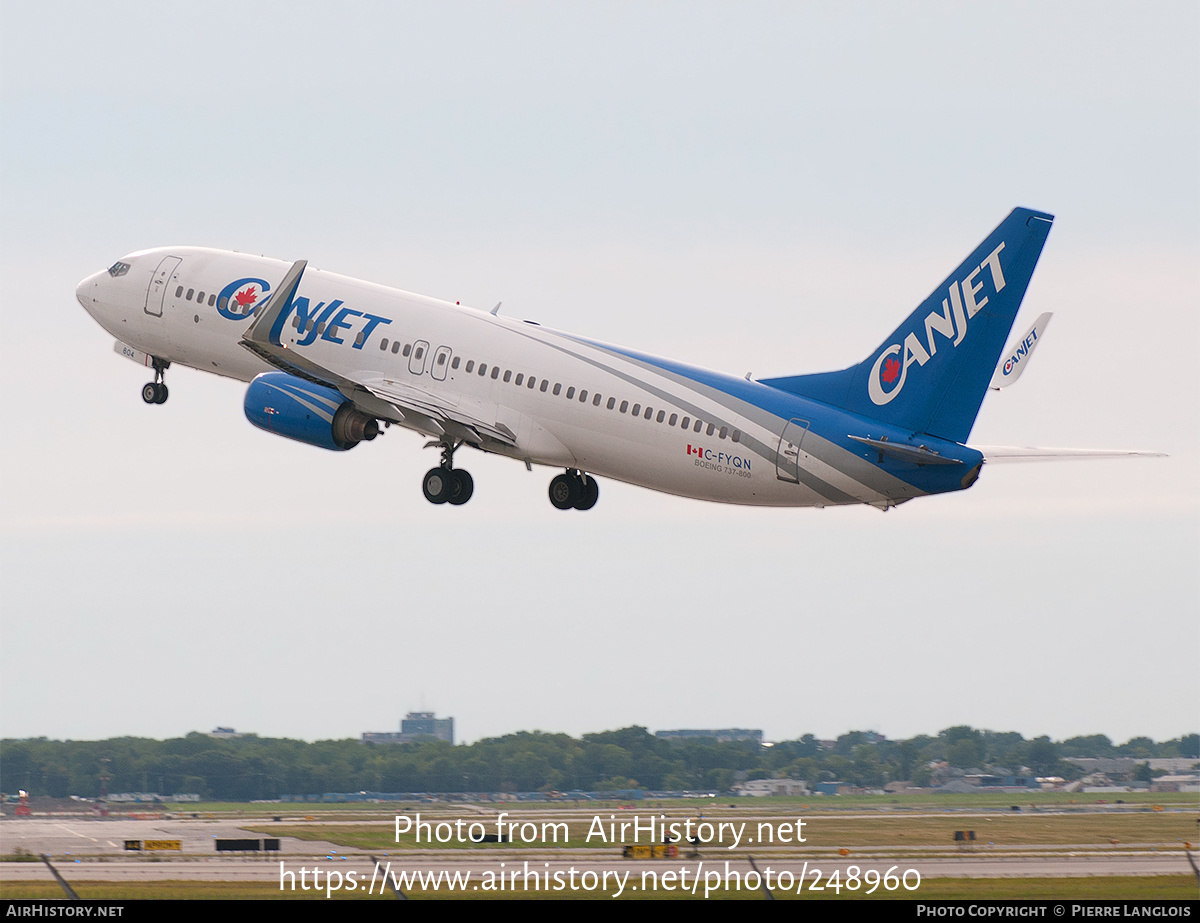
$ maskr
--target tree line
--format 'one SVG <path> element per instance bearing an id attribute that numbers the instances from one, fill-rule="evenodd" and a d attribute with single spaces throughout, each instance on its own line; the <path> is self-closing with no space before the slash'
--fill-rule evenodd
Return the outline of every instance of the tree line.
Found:
<path id="1" fill-rule="evenodd" d="M 522 732 L 457 746 L 431 739 L 402 744 L 371 744 L 352 739 L 311 742 L 257 737 L 216 738 L 196 732 L 174 739 L 117 738 L 100 741 L 6 740 L 0 743 L 0 784 L 10 797 L 22 788 L 32 795 L 99 797 L 103 774 L 109 792 L 196 793 L 206 800 L 245 801 L 338 792 L 429 793 L 613 791 L 638 788 L 654 791 L 728 791 L 738 779 L 791 778 L 814 784 L 831 780 L 873 790 L 896 780 L 928 785 L 943 768 L 1078 778 L 1083 772 L 1064 757 L 1200 757 L 1200 736 L 1194 733 L 1161 743 L 1140 736 L 1118 746 L 1102 734 L 1057 741 L 959 726 L 901 741 L 886 740 L 868 732 L 851 732 L 824 744 L 811 734 L 772 745 L 704 739 L 666 740 L 637 726 L 574 737 L 562 734 Z"/>

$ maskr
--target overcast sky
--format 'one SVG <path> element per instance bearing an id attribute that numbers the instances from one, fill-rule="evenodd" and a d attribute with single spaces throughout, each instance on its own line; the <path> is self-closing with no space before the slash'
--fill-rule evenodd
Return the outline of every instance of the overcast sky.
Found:
<path id="1" fill-rule="evenodd" d="M 871 729 L 899 738 L 961 724 L 1033 735 L 1172 738 L 1196 730 L 1200 537 L 1195 382 L 1200 241 L 1200 9 L 1193 3 L 478 3 L 3 3 L 0 7 L 0 286 L 9 415 L 2 432 L 0 737 L 175 736 L 223 725 L 263 735 L 316 739 L 395 729 L 408 709 L 455 717 L 460 741 L 531 729 L 575 734 L 624 726 L 762 728 L 770 740 Z M 1057 215 L 1017 325 L 1056 312 L 1036 360 L 1016 388 L 986 398 L 973 443 L 1156 449 L 1170 458 L 988 467 L 972 490 L 894 509 L 747 510 L 673 498 L 607 481 L 592 512 L 561 514 L 546 499 L 551 470 L 463 452 L 477 489 L 466 507 L 433 507 L 420 496 L 420 475 L 438 459 L 403 430 L 339 455 L 269 436 L 245 422 L 242 383 L 172 367 L 168 405 L 142 404 L 145 370 L 124 359 L 72 296 L 76 282 L 137 248 L 190 244 L 253 251 L 485 308 L 737 374 L 780 375 L 839 368 L 861 360 L 1017 204 Z"/>

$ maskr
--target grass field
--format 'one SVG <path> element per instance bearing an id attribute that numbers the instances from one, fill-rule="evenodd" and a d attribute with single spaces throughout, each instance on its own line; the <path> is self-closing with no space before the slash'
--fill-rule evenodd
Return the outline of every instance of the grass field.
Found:
<path id="1" fill-rule="evenodd" d="M 1195 900 L 1199 895 L 1194 876 L 1008 879 L 933 879 L 923 882 L 917 892 L 878 892 L 869 896 L 804 891 L 801 895 L 775 890 L 777 899 L 827 900 L 1010 899 L 1091 900 Z M 246 883 L 167 881 L 147 883 L 80 882 L 72 884 L 81 898 L 103 900 L 157 899 L 168 900 L 239 899 L 268 900 L 327 900 L 324 892 L 281 891 L 275 883 Z M 526 899 L 540 897 L 551 899 L 611 899 L 612 895 L 605 891 L 546 893 L 518 891 L 497 893 L 439 890 L 407 892 L 410 899 Z M 63 893 L 54 882 L 4 882 L 0 884 L 0 897 L 7 899 L 62 899 Z M 671 892 L 627 891 L 620 899 L 692 899 L 689 893 Z M 762 900 L 762 892 L 714 891 L 709 899 Z M 367 895 L 361 892 L 333 892 L 332 900 L 392 900 L 392 896 Z"/>
<path id="2" fill-rule="evenodd" d="M 189 826 L 232 822 L 252 835 L 291 838 L 314 844 L 309 855 L 318 856 L 328 842 L 341 852 L 386 853 L 391 859 L 445 848 L 487 852 L 498 858 L 528 856 L 532 849 L 567 859 L 579 848 L 590 859 L 615 854 L 619 845 L 594 835 L 596 818 L 603 824 L 648 820 L 744 824 L 742 846 L 727 850 L 728 840 L 699 847 L 703 858 L 770 858 L 840 856 L 845 849 L 854 862 L 886 857 L 904 861 L 956 854 L 955 831 L 975 831 L 972 853 L 981 857 L 1034 857 L 1171 854 L 1178 857 L 1179 875 L 1048 878 L 922 878 L 918 891 L 776 893 L 786 899 L 1167 899 L 1196 900 L 1200 895 L 1195 877 L 1188 875 L 1184 844 L 1199 842 L 1197 796 L 1129 794 L 1121 805 L 1110 800 L 1053 793 L 1016 796 L 984 793 L 972 795 L 854 796 L 820 799 L 691 799 L 626 802 L 331 804 L 207 804 L 169 812 Z M 326 899 L 324 891 L 282 891 L 272 882 L 90 882 L 86 864 L 73 867 L 69 876 L 81 897 L 100 899 Z M 507 819 L 553 835 L 508 844 L 418 843 L 412 832 L 395 837 L 396 816 L 436 823 L 476 822 L 491 834 L 502 812 Z M 417 891 L 411 895 L 419 899 L 533 898 L 582 899 L 611 896 L 602 890 L 545 892 Z M 47 881 L 0 881 L 0 896 L 10 899 L 61 897 L 59 888 Z M 624 893 L 621 898 L 677 899 L 693 896 L 685 891 L 649 890 Z M 715 892 L 714 899 L 761 899 L 761 893 Z M 791 830 L 785 844 L 764 842 L 766 831 Z M 382 899 L 362 892 L 340 891 L 333 899 Z M 795 820 L 804 818 L 804 843 L 796 842 Z M 298 854 L 294 842 L 287 848 L 293 862 Z M 171 861 L 154 856 L 140 861 Z"/>
<path id="3" fill-rule="evenodd" d="M 789 814 L 802 807 L 807 814 L 853 810 L 912 811 L 1008 810 L 1015 805 L 1023 811 L 1054 810 L 1135 809 L 1157 805 L 1168 808 L 1200 808 L 1200 801 L 1194 793 L 1162 793 L 1134 792 L 1102 795 L 1056 792 L 990 793 L 986 791 L 962 794 L 932 794 L 928 792 L 893 795 L 854 795 L 752 798 L 644 799 L 636 801 L 579 801 L 569 799 L 521 802 L 464 802 L 454 801 L 321 803 L 313 802 L 228 803 L 224 802 L 128 806 L 129 812 L 152 811 L 184 816 L 199 814 L 297 818 L 307 815 L 344 815 L 406 812 L 454 811 L 468 804 L 491 811 L 554 812 L 570 807 L 596 812 L 629 808 L 644 810 L 670 807 L 709 810 L 754 806 L 756 810 L 768 809 Z M 126 811 L 126 806 L 113 806 L 115 811 Z"/>
<path id="4" fill-rule="evenodd" d="M 631 823 L 634 817 L 682 825 L 685 821 L 745 824 L 743 837 L 753 839 L 752 848 L 784 845 L 796 852 L 861 847 L 906 849 L 953 847 L 955 831 L 975 831 L 975 850 L 1057 846 L 1088 849 L 1179 849 L 1198 839 L 1196 814 L 1177 805 L 1157 811 L 1148 806 L 1101 812 L 1073 811 L 1069 806 L 1047 807 L 1035 812 L 988 811 L 985 804 L 973 812 L 959 811 L 910 812 L 806 813 L 806 805 L 782 806 L 773 801 L 706 806 L 701 814 L 691 804 L 675 802 L 656 810 L 639 805 L 635 810 L 604 811 L 593 808 L 527 812 L 523 805 L 511 806 L 505 820 L 525 823 L 531 836 L 501 846 L 470 843 L 463 827 L 450 836 L 450 823 L 478 823 L 476 830 L 496 833 L 496 813 L 471 813 L 457 806 L 429 806 L 433 809 L 410 813 L 404 824 L 414 823 L 417 815 L 434 830 L 426 828 L 419 843 L 415 832 L 396 833 L 396 814 L 389 814 L 367 824 L 353 821 L 246 825 L 254 833 L 333 843 L 341 847 L 366 850 L 427 849 L 511 849 L 567 846 L 574 848 L 612 848 L 613 842 L 597 834 L 596 818 L 607 835 L 611 824 Z M 802 815 L 804 843 L 797 843 L 793 826 L 790 836 L 779 836 L 783 824 L 793 824 Z M 439 823 L 448 842 L 436 842 Z"/>

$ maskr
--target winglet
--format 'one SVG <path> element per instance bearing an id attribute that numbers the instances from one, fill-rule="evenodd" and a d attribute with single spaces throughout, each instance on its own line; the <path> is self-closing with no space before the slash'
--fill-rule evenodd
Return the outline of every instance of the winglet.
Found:
<path id="1" fill-rule="evenodd" d="M 243 334 L 243 341 L 263 347 L 269 346 L 282 347 L 279 337 L 291 308 L 294 297 L 307 264 L 303 259 L 294 263 L 268 301 L 265 312 L 255 312 L 255 319 Z"/>
<path id="2" fill-rule="evenodd" d="M 1002 356 L 989 385 L 990 389 L 997 390 L 1015 383 L 1022 373 L 1053 314 L 1048 312 L 1041 314 L 1027 332 Z"/>

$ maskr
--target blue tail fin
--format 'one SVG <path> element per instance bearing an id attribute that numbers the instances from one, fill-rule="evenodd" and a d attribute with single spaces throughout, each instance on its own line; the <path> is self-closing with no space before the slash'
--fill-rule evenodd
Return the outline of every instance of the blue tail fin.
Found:
<path id="1" fill-rule="evenodd" d="M 1054 219 L 1047 214 L 1017 207 L 865 361 L 843 371 L 760 380 L 761 383 L 910 430 L 962 443 L 967 440 Z"/>

